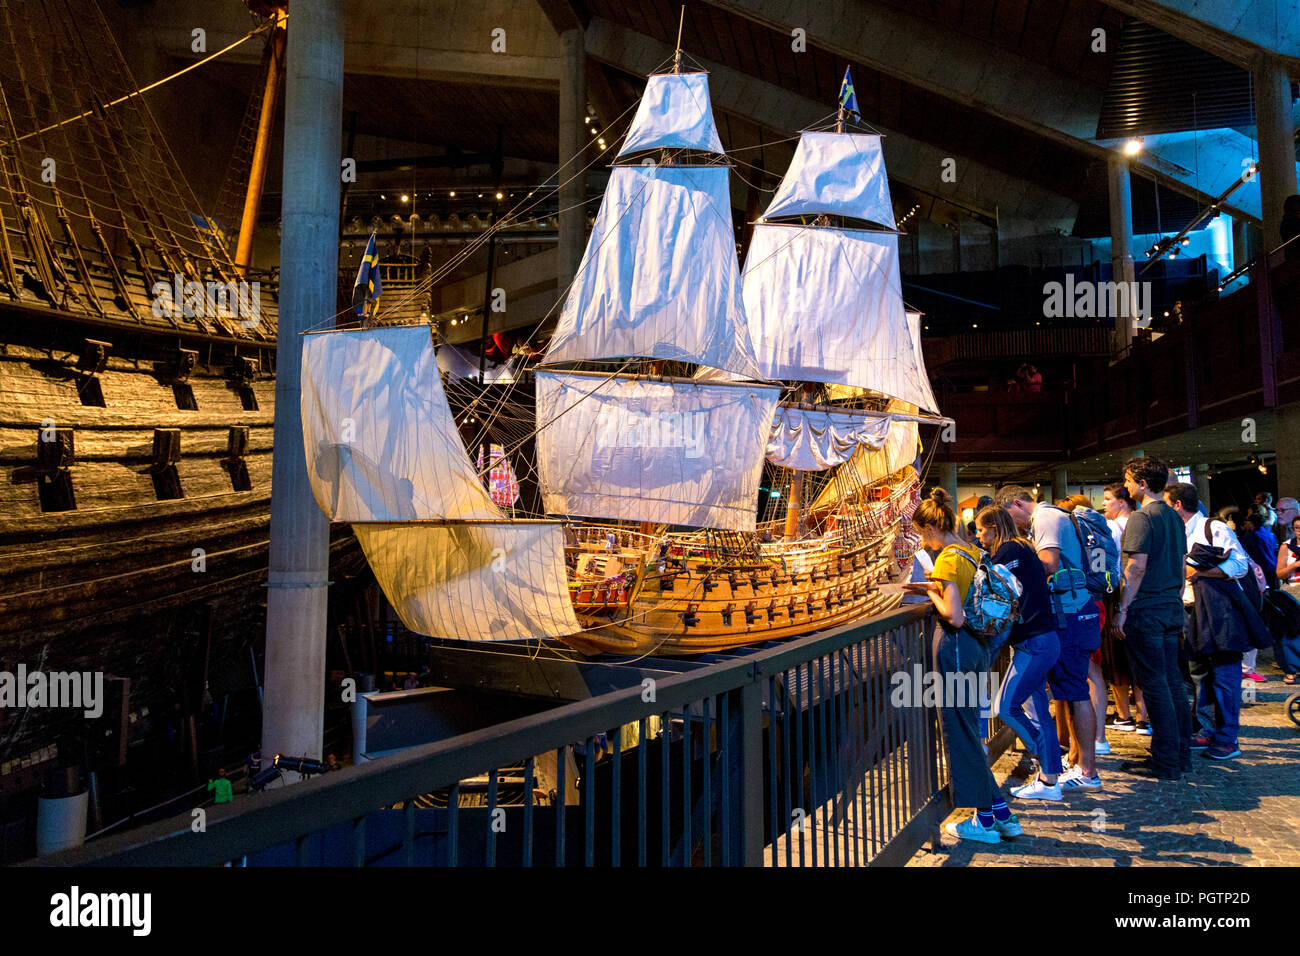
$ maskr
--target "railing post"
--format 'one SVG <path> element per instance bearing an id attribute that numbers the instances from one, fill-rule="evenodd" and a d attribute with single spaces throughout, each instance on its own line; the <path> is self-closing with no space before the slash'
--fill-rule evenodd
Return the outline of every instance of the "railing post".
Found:
<path id="1" fill-rule="evenodd" d="M 763 808 L 764 786 L 762 760 L 762 698 L 761 667 L 757 663 L 752 666 L 748 680 L 739 693 L 740 751 L 740 835 L 741 865 L 762 867 L 764 846 L 763 827 Z"/>

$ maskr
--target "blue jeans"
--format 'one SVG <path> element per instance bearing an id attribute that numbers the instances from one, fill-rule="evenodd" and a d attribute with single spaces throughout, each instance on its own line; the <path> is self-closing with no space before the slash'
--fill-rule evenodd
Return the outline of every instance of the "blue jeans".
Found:
<path id="1" fill-rule="evenodd" d="M 1045 687 L 1046 675 L 1056 662 L 1060 650 L 1058 633 L 1054 630 L 1028 638 L 1012 648 L 1012 659 L 994 707 L 994 713 L 1017 734 L 1028 750 L 1038 758 L 1043 774 L 1060 774 L 1062 767 L 1055 721 L 1051 719 Z M 1025 712 L 1023 704 L 1032 697 L 1033 718 Z"/>
<path id="2" fill-rule="evenodd" d="M 1197 688 L 1195 713 L 1199 732 L 1210 738 L 1212 745 L 1235 749 L 1238 735 L 1241 700 L 1241 652 L 1221 652 L 1193 659 L 1190 663 L 1190 671 Z"/>

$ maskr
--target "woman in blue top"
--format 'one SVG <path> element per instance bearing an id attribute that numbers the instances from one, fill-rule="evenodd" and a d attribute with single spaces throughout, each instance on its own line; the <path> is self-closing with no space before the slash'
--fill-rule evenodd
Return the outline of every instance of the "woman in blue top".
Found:
<path id="1" fill-rule="evenodd" d="M 1019 736 L 1030 753 L 1037 757 L 1040 767 L 1038 775 L 1024 786 L 1012 790 L 1013 796 L 1022 799 L 1063 800 L 1057 780 L 1062 768 L 1056 723 L 1051 719 L 1045 687 L 1046 676 L 1058 659 L 1060 647 L 1045 570 L 1032 544 L 1020 535 L 1009 512 L 1001 507 L 991 506 L 980 511 L 974 519 L 981 542 L 992 555 L 991 562 L 1007 567 L 1021 583 L 1020 620 L 1012 626 L 1008 640 L 1012 650 L 1012 661 L 994 705 L 994 713 Z M 1027 712 L 1023 704 L 1032 700 L 1032 713 Z"/>

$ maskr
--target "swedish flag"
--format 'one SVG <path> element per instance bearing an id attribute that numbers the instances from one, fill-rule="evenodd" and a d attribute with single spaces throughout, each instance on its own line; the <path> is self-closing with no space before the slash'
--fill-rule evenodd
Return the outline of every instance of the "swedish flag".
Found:
<path id="1" fill-rule="evenodd" d="M 859 120 L 861 116 L 849 67 L 846 68 L 839 96 L 839 104 L 840 108 L 853 114 Z"/>
<path id="2" fill-rule="evenodd" d="M 354 286 L 353 304 L 357 315 L 364 316 L 367 300 L 378 300 L 382 291 L 376 233 L 371 233 L 362 259 Z"/>

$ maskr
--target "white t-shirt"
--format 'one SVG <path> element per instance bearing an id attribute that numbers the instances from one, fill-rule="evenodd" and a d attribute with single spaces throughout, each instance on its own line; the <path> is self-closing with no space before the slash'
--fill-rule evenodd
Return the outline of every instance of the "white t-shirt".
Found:
<path id="1" fill-rule="evenodd" d="M 1118 550 L 1121 555 L 1123 554 L 1122 541 L 1123 533 L 1129 520 L 1129 515 L 1123 515 L 1116 519 L 1107 519 L 1107 524 L 1110 529 Z"/>

